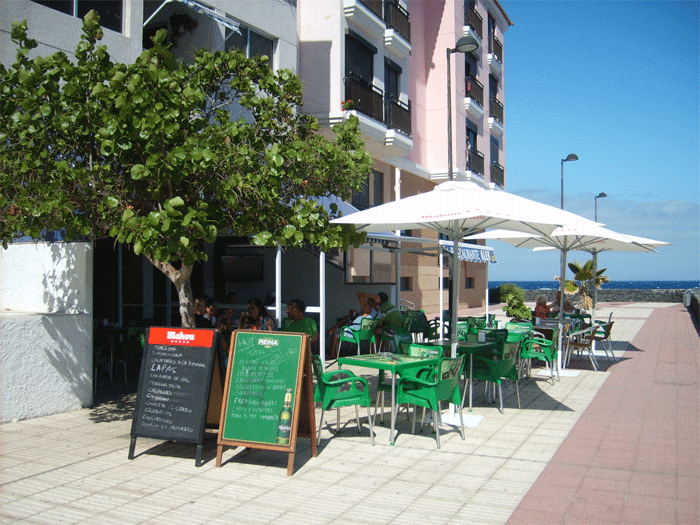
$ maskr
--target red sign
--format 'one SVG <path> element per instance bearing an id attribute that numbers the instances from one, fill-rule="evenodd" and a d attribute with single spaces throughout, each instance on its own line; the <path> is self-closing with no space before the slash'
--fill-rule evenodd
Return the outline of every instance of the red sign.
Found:
<path id="1" fill-rule="evenodd" d="M 149 334 L 148 344 L 200 347 L 212 347 L 214 332 L 211 330 L 203 330 L 179 328 L 157 327 L 151 327 Z"/>

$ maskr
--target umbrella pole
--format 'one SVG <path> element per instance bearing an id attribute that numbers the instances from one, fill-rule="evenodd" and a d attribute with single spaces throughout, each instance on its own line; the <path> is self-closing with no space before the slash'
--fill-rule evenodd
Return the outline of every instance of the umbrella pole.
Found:
<path id="1" fill-rule="evenodd" d="M 565 297 L 564 293 L 565 289 L 565 282 L 567 251 L 565 248 L 561 250 L 561 263 L 560 286 L 560 300 L 558 320 L 558 336 L 557 369 L 560 375 L 561 374 L 563 343 L 562 331 L 564 316 L 564 311 Z"/>
<path id="2" fill-rule="evenodd" d="M 452 238 L 453 244 L 452 263 L 450 267 L 450 279 L 452 300 L 451 307 L 450 337 L 451 343 L 451 357 L 455 358 L 457 354 L 458 338 L 458 332 L 457 328 L 458 316 L 459 298 L 458 293 L 459 289 L 458 285 L 459 277 L 459 257 L 458 253 L 459 247 L 458 243 L 459 237 L 455 234 Z M 456 228 L 452 230 L 457 231 Z"/>

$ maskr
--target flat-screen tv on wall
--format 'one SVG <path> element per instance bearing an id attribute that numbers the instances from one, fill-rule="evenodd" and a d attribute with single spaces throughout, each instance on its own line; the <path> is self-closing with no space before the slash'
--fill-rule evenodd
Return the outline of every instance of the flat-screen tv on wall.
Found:
<path id="1" fill-rule="evenodd" d="M 228 282 L 254 282 L 263 280 L 263 267 L 264 259 L 262 254 L 248 254 L 246 255 L 225 255 L 221 256 L 222 272 L 224 279 Z"/>

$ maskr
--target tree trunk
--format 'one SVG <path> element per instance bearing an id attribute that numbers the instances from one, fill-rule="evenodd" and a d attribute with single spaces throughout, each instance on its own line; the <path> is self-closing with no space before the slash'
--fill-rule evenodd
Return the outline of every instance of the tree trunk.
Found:
<path id="1" fill-rule="evenodd" d="M 165 262 L 157 261 L 149 257 L 149 261 L 169 278 L 175 286 L 178 294 L 179 302 L 179 310 L 181 318 L 181 326 L 187 328 L 196 328 L 194 316 L 193 295 L 191 285 L 191 277 L 193 266 L 182 263 L 180 269 L 176 269 L 172 264 Z"/>

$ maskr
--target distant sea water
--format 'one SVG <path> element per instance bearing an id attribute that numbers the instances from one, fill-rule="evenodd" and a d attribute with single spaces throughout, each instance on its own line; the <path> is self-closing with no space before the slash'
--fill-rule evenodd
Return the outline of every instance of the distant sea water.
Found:
<path id="1" fill-rule="evenodd" d="M 683 280 L 679 281 L 613 281 L 603 284 L 602 289 L 681 289 L 683 290 L 700 288 L 700 280 Z M 551 281 L 489 281 L 489 288 L 498 288 L 501 284 L 508 283 L 512 283 L 523 289 L 531 290 L 534 289 L 558 289 L 559 285 L 558 281 L 553 280 Z"/>

